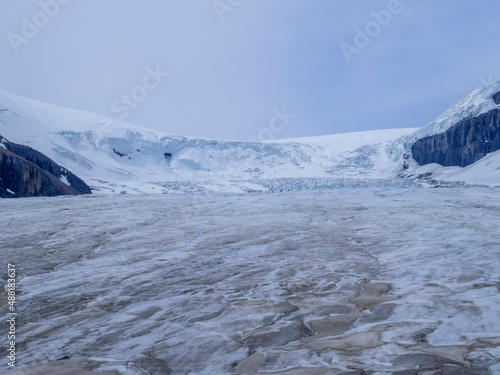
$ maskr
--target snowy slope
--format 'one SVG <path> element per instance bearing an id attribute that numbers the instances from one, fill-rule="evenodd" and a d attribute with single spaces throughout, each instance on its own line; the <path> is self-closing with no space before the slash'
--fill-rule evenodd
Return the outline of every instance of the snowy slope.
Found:
<path id="1" fill-rule="evenodd" d="M 492 96 L 500 91 L 500 80 L 481 89 L 476 90 L 465 96 L 453 105 L 435 120 L 427 125 L 411 134 L 402 137 L 396 141 L 389 147 L 388 152 L 393 155 L 394 160 L 399 160 L 395 173 L 402 173 L 403 157 L 404 154 L 411 155 L 411 148 L 415 140 L 436 134 L 443 133 L 458 122 L 469 117 L 476 117 L 481 114 L 486 113 L 492 109 L 500 108 L 493 100 Z M 432 178 L 440 181 L 461 182 L 468 184 L 479 185 L 500 186 L 500 153 L 496 152 L 489 155 L 475 163 L 465 168 L 455 167 L 444 167 L 437 164 L 432 164 L 424 166 L 420 166 L 410 158 L 409 162 L 410 168 L 405 174 L 411 174 L 416 175 L 428 173 L 432 173 Z"/>
<path id="2" fill-rule="evenodd" d="M 432 173 L 431 178 L 435 180 L 454 182 L 461 182 L 472 185 L 500 186 L 500 151 L 497 151 L 485 156 L 485 157 L 473 164 L 463 168 L 459 167 L 443 167 L 437 164 L 431 164 L 424 166 L 415 167 L 412 172 L 418 174 L 423 174 Z"/>
<path id="3" fill-rule="evenodd" d="M 147 129 L 103 116 L 42 103 L 17 96 L 0 90 L 0 134 L 14 142 L 28 144 L 67 168 L 101 191 L 154 192 L 174 190 L 214 190 L 235 191 L 264 188 L 262 182 L 280 178 L 322 178 L 347 179 L 372 178 L 381 179 L 393 177 L 392 170 L 397 164 L 387 156 L 385 149 L 389 143 L 402 135 L 411 133 L 414 129 L 400 129 L 307 138 L 270 143 L 215 140 L 177 136 Z"/>
<path id="4" fill-rule="evenodd" d="M 409 150 L 415 141 L 415 140 L 444 132 L 457 123 L 462 120 L 469 117 L 476 117 L 481 114 L 486 113 L 492 109 L 496 108 L 500 108 L 500 105 L 496 105 L 492 97 L 496 93 L 500 91 L 500 80 L 480 89 L 476 90 L 464 97 L 455 103 L 436 119 L 424 127 L 419 129 L 413 133 L 399 140 L 395 146 L 403 146 Z"/>
<path id="5" fill-rule="evenodd" d="M 320 136 L 295 138 L 276 140 L 272 142 L 279 143 L 288 143 L 293 142 L 308 145 L 322 146 L 332 155 L 338 154 L 343 152 L 350 151 L 369 145 L 392 141 L 396 138 L 410 134 L 411 131 L 417 129 L 407 128 L 403 128 L 401 129 L 394 129 L 370 131 L 354 132 Z"/>
<path id="6" fill-rule="evenodd" d="M 443 132 L 464 118 L 478 115 L 498 106 L 492 101 L 492 95 L 500 90 L 500 81 L 465 96 L 434 121 L 420 129 L 393 129 L 261 142 L 226 141 L 170 135 L 100 115 L 56 106 L 28 99 L 0 90 L 0 134 L 13 142 L 30 145 L 79 176 L 99 192 L 121 192 L 216 191 L 238 191 L 250 189 L 271 189 L 287 187 L 294 189 L 330 188 L 337 186 L 359 186 L 360 181 L 381 186 L 401 173 L 406 154 L 411 154 L 411 147 L 416 139 Z M 500 174 L 491 166 L 500 164 L 500 155 L 495 154 L 488 158 L 490 164 L 482 160 L 466 169 L 446 168 L 436 165 L 420 167 L 409 158 L 410 170 L 404 174 L 413 176 L 431 171 L 435 179 L 464 182 L 474 184 L 500 185 Z"/>

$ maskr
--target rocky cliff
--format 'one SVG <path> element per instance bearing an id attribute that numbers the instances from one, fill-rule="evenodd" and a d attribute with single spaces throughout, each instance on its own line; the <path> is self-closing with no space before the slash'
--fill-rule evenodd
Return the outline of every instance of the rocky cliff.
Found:
<path id="1" fill-rule="evenodd" d="M 436 163 L 445 166 L 457 166 L 464 167 L 474 163 L 490 153 L 495 151 L 500 150 L 500 109 L 496 108 L 475 117 L 467 118 L 459 122 L 447 130 L 446 132 L 423 138 L 416 141 L 412 148 L 413 158 L 421 165 Z M 497 104 L 500 103 L 500 92 L 498 92 L 492 98 Z"/>
<path id="2" fill-rule="evenodd" d="M 82 180 L 41 153 L 29 147 L 16 144 L 8 141 L 0 135 L 0 198 L 40 196 L 74 195 L 87 194 L 91 194 L 91 190 Z"/>

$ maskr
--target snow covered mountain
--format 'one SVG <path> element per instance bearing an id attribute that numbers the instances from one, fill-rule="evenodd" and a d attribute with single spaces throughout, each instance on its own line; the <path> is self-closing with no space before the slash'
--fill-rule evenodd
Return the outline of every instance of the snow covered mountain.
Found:
<path id="1" fill-rule="evenodd" d="M 476 90 L 462 98 L 434 121 L 423 128 L 394 142 L 389 152 L 400 161 L 396 171 L 399 176 L 410 177 L 417 175 L 431 176 L 435 180 L 494 186 L 500 185 L 500 116 L 500 80 L 484 88 Z M 421 166 L 415 162 L 415 151 L 427 154 L 425 159 L 448 160 L 442 165 L 456 165 L 444 167 L 435 163 Z M 458 165 L 465 166 L 465 168 L 455 167 Z M 419 149 L 414 150 L 418 143 Z"/>
<path id="2" fill-rule="evenodd" d="M 324 188 L 347 185 L 408 183 L 409 180 L 395 179 L 400 174 L 410 178 L 423 173 L 434 173 L 433 178 L 479 184 L 500 185 L 500 177 L 491 176 L 491 168 L 499 164 L 500 154 L 488 155 L 489 164 L 482 159 L 465 171 L 460 168 L 445 168 L 437 165 L 419 166 L 408 156 L 416 139 L 445 131 L 462 119 L 499 107 L 491 97 L 500 90 L 500 81 L 484 89 L 476 91 L 462 99 L 437 119 L 422 129 L 393 129 L 264 142 L 252 142 L 217 140 L 179 136 L 148 129 L 100 115 L 56 106 L 28 99 L 0 90 L 0 133 L 11 141 L 33 147 L 80 177 L 97 192 L 156 192 L 209 190 L 216 191 L 239 191 L 246 190 Z"/>
<path id="3" fill-rule="evenodd" d="M 396 164 L 384 150 L 388 143 L 415 129 L 397 129 L 275 142 L 250 142 L 215 140 L 179 136 L 162 133 L 98 115 L 42 103 L 0 91 L 0 133 L 14 142 L 30 145 L 84 179 L 89 185 L 102 191 L 119 192 L 163 192 L 173 190 L 212 190 L 239 191 L 247 189 L 263 189 L 277 179 L 321 179 L 313 184 L 324 184 L 324 179 L 369 178 L 383 179 L 392 177 L 391 171 Z"/>
<path id="4" fill-rule="evenodd" d="M 0 198 L 26 197 L 37 196 L 75 195 L 86 194 L 91 194 L 91 189 L 80 179 L 69 171 L 65 169 L 37 151 L 27 146 L 19 145 L 8 141 L 0 135 Z"/>

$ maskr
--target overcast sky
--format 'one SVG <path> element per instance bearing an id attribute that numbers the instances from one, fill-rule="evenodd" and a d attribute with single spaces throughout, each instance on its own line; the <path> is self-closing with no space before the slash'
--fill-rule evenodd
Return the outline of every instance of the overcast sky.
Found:
<path id="1" fill-rule="evenodd" d="M 424 126 L 462 96 L 491 81 L 500 79 L 499 15 L 500 1 L 494 0 L 215 0 L 0 0 L 0 87 L 13 93 L 51 103 L 98 113 L 174 134 L 242 140 L 295 137 L 377 129 Z"/>

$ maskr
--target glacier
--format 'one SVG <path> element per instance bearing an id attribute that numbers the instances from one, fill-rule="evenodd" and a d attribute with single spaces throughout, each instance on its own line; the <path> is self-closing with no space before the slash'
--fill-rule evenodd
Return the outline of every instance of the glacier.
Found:
<path id="1" fill-rule="evenodd" d="M 238 192 L 252 190 L 262 190 L 274 179 L 290 179 L 289 188 L 294 189 L 294 183 L 302 179 L 298 185 L 316 187 L 318 179 L 330 181 L 322 186 L 351 182 L 355 185 L 362 179 L 374 186 L 381 181 L 398 179 L 405 163 L 410 165 L 410 173 L 404 172 L 415 180 L 418 175 L 433 173 L 435 179 L 452 183 L 500 186 L 499 174 L 483 163 L 471 166 L 472 173 L 457 173 L 456 169 L 435 165 L 420 167 L 411 159 L 407 163 L 407 155 L 411 154 L 411 146 L 416 139 L 443 132 L 464 118 L 478 115 L 498 106 L 491 97 L 500 90 L 500 81 L 465 96 L 435 120 L 423 128 L 391 129 L 259 142 L 217 140 L 173 135 L 141 127 L 104 116 L 56 106 L 25 98 L 0 90 L 0 134 L 13 142 L 29 145 L 79 176 L 98 193 L 158 193 L 204 191 Z M 428 184 L 429 181 L 413 181 L 418 184 Z"/>
<path id="2" fill-rule="evenodd" d="M 155 193 L 182 192 L 196 190 L 236 192 L 254 188 L 263 189 L 259 181 L 277 178 L 365 178 L 372 174 L 379 178 L 392 177 L 386 164 L 391 162 L 383 150 L 383 146 L 414 129 L 397 129 L 347 134 L 328 139 L 328 145 L 313 142 L 304 143 L 299 139 L 286 142 L 249 142 L 205 139 L 166 134 L 102 116 L 45 104 L 0 91 L 0 130 L 7 139 L 31 146 L 80 176 L 99 193 Z M 361 148 L 369 145 L 366 153 Z"/>
<path id="3" fill-rule="evenodd" d="M 18 368 L 0 373 L 16 375 L 102 374 L 109 375 L 182 374 L 200 375 L 259 374 L 307 375 L 356 374 L 500 374 L 500 335 L 498 320 L 500 301 L 499 214 L 500 152 L 492 153 L 467 168 L 416 165 L 408 156 L 415 138 L 443 132 L 460 120 L 498 107 L 491 96 L 500 90 L 499 82 L 466 96 L 436 120 L 421 129 L 393 129 L 261 142 L 204 139 L 163 133 L 99 115 L 38 102 L 0 90 L 0 134 L 11 141 L 32 146 L 85 180 L 95 191 L 89 196 L 0 200 L 0 239 L 3 262 L 18 265 Z M 5 306 L 7 293 L 0 289 L 0 305 Z M 0 358 L 0 370 L 7 368 L 7 357 Z M 405 178 L 399 177 L 406 162 Z"/>
<path id="4" fill-rule="evenodd" d="M 23 367 L 5 373 L 16 375 L 31 373 L 29 365 L 70 367 L 82 362 L 105 374 L 284 374 L 371 374 L 416 373 L 479 374 L 500 374 L 500 358 L 498 314 L 500 307 L 500 262 L 498 244 L 500 223 L 498 189 L 473 187 L 444 189 L 359 187 L 269 194 L 221 193 L 110 195 L 2 200 L 0 240 L 3 260 L 17 266 L 18 280 L 18 361 Z M 41 367 L 34 367 L 38 374 L 56 374 Z M 0 358 L 0 368 L 5 369 L 7 358 Z"/>

